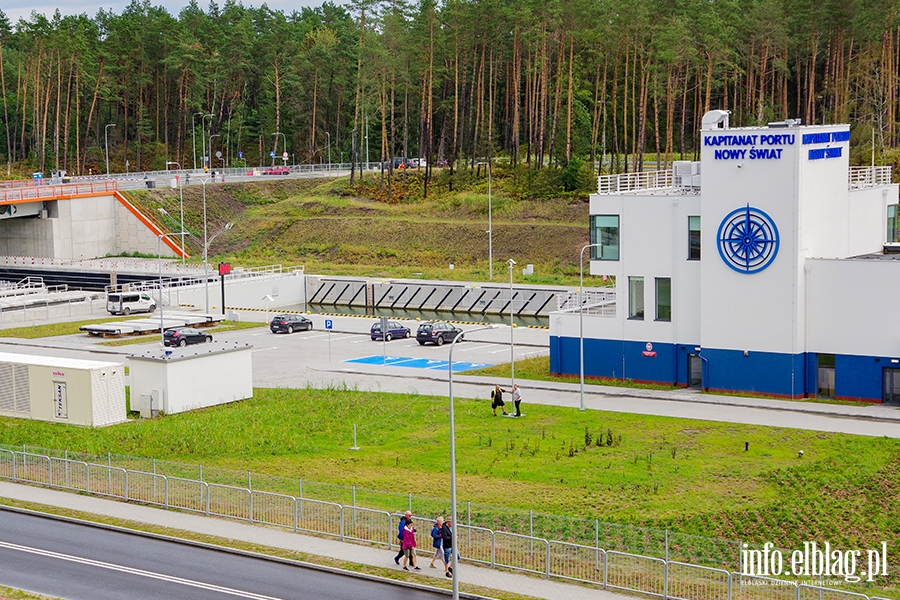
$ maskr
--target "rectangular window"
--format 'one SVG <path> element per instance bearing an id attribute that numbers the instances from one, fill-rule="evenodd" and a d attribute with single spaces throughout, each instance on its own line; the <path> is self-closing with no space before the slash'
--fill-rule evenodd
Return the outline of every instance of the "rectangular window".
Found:
<path id="1" fill-rule="evenodd" d="M 602 260 L 619 261 L 619 215 L 592 215 L 590 231 L 591 239 L 591 244 L 599 244 L 591 248 L 591 260 Z"/>
<path id="2" fill-rule="evenodd" d="M 671 311 L 672 307 L 671 298 L 671 278 L 655 278 L 656 294 L 656 320 L 661 321 L 671 321 Z"/>
<path id="3" fill-rule="evenodd" d="M 888 205 L 887 220 L 887 235 L 886 242 L 897 242 L 898 240 L 898 214 L 898 204 Z"/>
<path id="4" fill-rule="evenodd" d="M 701 255 L 700 224 L 700 216 L 689 216 L 689 241 L 688 260 L 700 260 Z"/>
<path id="5" fill-rule="evenodd" d="M 634 319 L 644 319 L 644 277 L 629 277 L 629 318 Z"/>

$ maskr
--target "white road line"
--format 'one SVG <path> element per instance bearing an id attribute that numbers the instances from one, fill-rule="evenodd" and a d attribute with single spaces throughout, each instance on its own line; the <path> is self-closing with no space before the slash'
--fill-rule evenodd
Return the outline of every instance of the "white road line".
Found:
<path id="1" fill-rule="evenodd" d="M 484 349 L 489 348 L 496 346 L 496 344 L 485 344 L 485 345 L 469 347 L 470 348 L 465 348 L 458 350 L 461 352 L 467 352 L 471 351 Z"/>
<path id="2" fill-rule="evenodd" d="M 251 351 L 254 352 L 260 352 L 272 350 L 279 348 L 277 347 L 270 347 L 266 348 L 255 348 Z"/>
<path id="3" fill-rule="evenodd" d="M 490 353 L 509 352 L 509 349 L 505 348 L 503 348 L 499 350 L 491 351 Z"/>
<path id="4" fill-rule="evenodd" d="M 0 547 L 8 549 L 91 566 L 183 585 L 255 600 L 281 600 L 277 598 L 253 593 L 163 574 L 89 559 L 5 542 L 0 542 Z"/>

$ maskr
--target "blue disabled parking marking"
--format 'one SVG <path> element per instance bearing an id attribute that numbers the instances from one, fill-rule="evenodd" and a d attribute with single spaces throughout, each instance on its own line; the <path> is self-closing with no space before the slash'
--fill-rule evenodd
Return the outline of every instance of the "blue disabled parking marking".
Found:
<path id="1" fill-rule="evenodd" d="M 344 362 L 372 365 L 396 366 L 412 368 L 435 370 L 449 370 L 449 362 L 446 360 L 435 359 L 413 358 L 390 356 L 373 355 L 354 359 L 349 359 Z M 453 362 L 453 372 L 459 372 L 483 368 L 491 366 L 487 363 Z"/>

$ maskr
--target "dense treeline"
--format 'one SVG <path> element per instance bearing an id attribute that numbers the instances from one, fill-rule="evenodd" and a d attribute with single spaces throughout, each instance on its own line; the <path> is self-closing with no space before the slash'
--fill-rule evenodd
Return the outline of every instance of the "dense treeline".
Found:
<path id="1" fill-rule="evenodd" d="M 266 164 L 286 150 L 292 162 L 374 161 L 400 156 L 446 159 L 459 170 L 489 159 L 506 160 L 527 170 L 600 163 L 613 171 L 640 170 L 647 155 L 662 163 L 697 151 L 697 128 L 702 114 L 713 107 L 732 110 L 732 124 L 749 125 L 798 116 L 805 123 L 848 122 L 854 125 L 854 148 L 861 158 L 897 144 L 900 82 L 900 4 L 889 0 L 486 0 L 350 1 L 345 7 L 329 3 L 287 14 L 228 2 L 202 9 L 192 0 L 176 17 L 146 1 L 134 0 L 123 12 L 47 18 L 35 13 L 13 25 L 0 10 L 0 84 L 3 120 L 0 148 L 8 173 L 65 169 L 74 174 L 104 171 L 107 145 L 111 171 L 164 169 L 168 160 L 186 168 L 203 165 L 205 152 L 214 167 Z"/>

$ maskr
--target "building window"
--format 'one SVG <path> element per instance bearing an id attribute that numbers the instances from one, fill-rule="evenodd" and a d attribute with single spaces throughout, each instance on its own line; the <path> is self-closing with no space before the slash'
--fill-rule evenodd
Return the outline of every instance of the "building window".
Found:
<path id="1" fill-rule="evenodd" d="M 898 204 L 894 204 L 887 207 L 887 235 L 886 242 L 898 242 Z"/>
<path id="2" fill-rule="evenodd" d="M 619 261 L 619 215 L 592 215 L 590 232 L 591 236 L 591 244 L 598 244 L 591 248 L 591 260 L 602 260 Z"/>
<path id="3" fill-rule="evenodd" d="M 689 241 L 688 260 L 700 260 L 701 256 L 700 222 L 700 216 L 688 216 L 689 224 Z"/>
<path id="4" fill-rule="evenodd" d="M 629 318 L 642 320 L 644 317 L 644 277 L 629 277 Z"/>
<path id="5" fill-rule="evenodd" d="M 661 321 L 671 321 L 671 311 L 672 307 L 671 298 L 671 278 L 655 278 L 656 294 L 656 320 Z"/>

